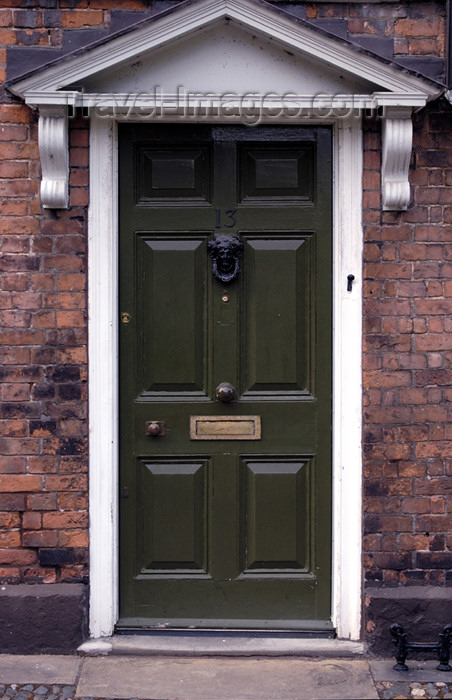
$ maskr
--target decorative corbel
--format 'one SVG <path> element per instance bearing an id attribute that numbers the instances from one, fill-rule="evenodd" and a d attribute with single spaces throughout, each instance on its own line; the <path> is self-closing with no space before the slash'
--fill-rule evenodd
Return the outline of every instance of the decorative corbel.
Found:
<path id="1" fill-rule="evenodd" d="M 411 115 L 413 109 L 405 107 L 385 107 L 383 119 L 383 149 L 382 172 L 382 188 L 383 210 L 394 210 L 399 211 L 406 210 L 410 202 L 409 168 L 411 158 L 413 129 Z"/>
<path id="2" fill-rule="evenodd" d="M 66 106 L 40 106 L 38 132 L 40 157 L 42 174 L 41 189 L 41 203 L 44 208 L 57 209 L 64 209 L 68 207 L 69 156 L 68 143 L 68 119 Z"/>

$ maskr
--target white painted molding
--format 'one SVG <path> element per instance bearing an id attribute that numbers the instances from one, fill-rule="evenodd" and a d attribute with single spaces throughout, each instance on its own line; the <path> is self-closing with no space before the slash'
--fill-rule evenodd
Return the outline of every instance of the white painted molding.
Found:
<path id="1" fill-rule="evenodd" d="M 293 120 L 292 116 L 297 109 L 304 110 L 317 118 L 326 116 L 330 110 L 330 117 L 343 117 L 344 111 L 375 110 L 381 107 L 409 107 L 420 109 L 426 105 L 427 99 L 425 95 L 417 93 L 385 93 L 375 92 L 371 94 L 345 93 L 298 94 L 289 92 L 283 95 L 272 94 L 216 92 L 207 89 L 205 96 L 199 93 L 163 93 L 157 85 L 145 93 L 99 92 L 86 92 L 39 90 L 30 90 L 25 93 L 25 103 L 34 106 L 49 104 L 85 108 L 101 117 L 130 118 L 134 117 L 141 122 L 157 117 L 168 115 L 189 116 L 193 110 L 202 115 L 204 109 L 213 114 L 222 108 L 227 112 L 228 118 L 240 117 L 240 109 L 246 108 L 247 112 L 253 110 L 252 104 L 254 95 L 254 111 L 263 110 L 287 112 L 289 119 Z M 207 122 L 207 115 L 202 117 Z"/>
<path id="2" fill-rule="evenodd" d="M 54 106 L 46 105 L 39 108 L 38 134 L 42 176 L 40 193 L 41 197 L 41 203 L 44 208 L 63 209 L 68 207 L 69 162 L 68 139 L 67 108 L 63 106 Z"/>
<path id="3" fill-rule="evenodd" d="M 334 239 L 333 284 L 334 306 L 333 335 L 333 548 L 332 571 L 332 619 L 340 639 L 359 640 L 361 635 L 361 534 L 362 510 L 361 489 L 362 473 L 361 434 L 362 252 L 361 201 L 362 177 L 362 136 L 360 119 L 338 120 L 335 125 L 333 178 L 334 196 Z M 90 426 L 90 634 L 93 639 L 113 635 L 118 613 L 118 452 L 117 243 L 118 232 L 117 209 L 117 162 L 116 123 L 110 119 L 93 118 L 91 124 L 89 246 L 89 404 Z M 352 291 L 345 290 L 349 273 L 356 275 Z"/>
<path id="4" fill-rule="evenodd" d="M 117 333 L 117 234 L 117 202 L 118 180 L 117 173 L 116 124 L 113 120 L 92 118 L 90 132 L 90 198 L 88 230 L 88 339 L 89 367 L 89 431 L 90 549 L 90 634 L 96 638 L 112 635 L 118 612 L 118 463 L 117 448 L 118 444 Z"/>
<path id="5" fill-rule="evenodd" d="M 356 119 L 338 120 L 335 127 L 333 236 L 334 240 L 333 291 L 333 569 L 332 614 L 339 639 L 359 640 L 361 635 L 362 573 L 362 363 L 362 180 L 363 166 L 361 121 Z M 355 275 L 351 291 L 347 291 L 347 277 L 350 273 Z"/>
<path id="6" fill-rule="evenodd" d="M 383 145 L 382 168 L 382 188 L 383 210 L 407 210 L 410 200 L 409 168 L 412 148 L 413 130 L 410 108 L 399 109 L 395 108 L 386 108 L 383 119 Z"/>

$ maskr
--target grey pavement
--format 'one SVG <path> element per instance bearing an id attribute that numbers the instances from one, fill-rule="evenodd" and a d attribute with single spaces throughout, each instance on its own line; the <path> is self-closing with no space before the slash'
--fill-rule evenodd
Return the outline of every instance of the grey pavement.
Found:
<path id="1" fill-rule="evenodd" d="M 110 699 L 169 700 L 362 700 L 381 698 L 452 698 L 452 674 L 437 671 L 435 662 L 407 662 L 411 670 L 405 674 L 392 669 L 395 659 L 342 658 L 303 658 L 185 657 L 129 655 L 91 656 L 21 656 L 0 654 L 0 700 L 61 700 L 106 698 Z"/>

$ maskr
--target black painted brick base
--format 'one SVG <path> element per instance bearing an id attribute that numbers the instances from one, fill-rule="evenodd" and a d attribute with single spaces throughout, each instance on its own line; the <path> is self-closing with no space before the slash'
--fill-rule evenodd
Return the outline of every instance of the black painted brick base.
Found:
<path id="1" fill-rule="evenodd" d="M 79 645 L 87 638 L 87 611 L 88 606 L 87 587 L 83 584 L 71 584 L 34 584 L 6 585 L 0 586 L 0 653 L 35 654 L 65 654 L 74 653 Z"/>
<path id="2" fill-rule="evenodd" d="M 394 646 L 389 630 L 391 624 L 397 622 L 401 624 L 407 634 L 409 642 L 438 642 L 440 633 L 445 625 L 452 622 L 452 601 L 450 588 L 413 586 L 405 588 L 368 588 L 365 593 L 365 639 L 369 652 L 376 655 L 389 657 L 394 655 Z"/>

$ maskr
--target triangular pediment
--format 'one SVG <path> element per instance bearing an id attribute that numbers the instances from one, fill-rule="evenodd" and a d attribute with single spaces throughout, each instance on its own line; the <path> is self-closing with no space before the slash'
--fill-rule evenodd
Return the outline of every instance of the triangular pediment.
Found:
<path id="1" fill-rule="evenodd" d="M 370 94 L 381 89 L 377 84 L 328 64 L 313 56 L 291 51 L 266 37 L 254 35 L 247 29 L 237 23 L 222 18 L 215 23 L 160 48 L 145 52 L 138 58 L 129 59 L 81 81 L 81 85 L 86 93 L 143 93 L 153 90 L 157 84 L 164 94 L 175 94 L 182 86 L 186 91 L 206 94 L 214 92 L 245 95 L 252 93 L 292 94 L 303 95 L 322 93 L 334 94 L 338 92 Z"/>
<path id="2" fill-rule="evenodd" d="M 416 75 L 260 0 L 185 0 L 172 9 L 144 20 L 114 35 L 59 59 L 8 84 L 9 90 L 40 110 L 39 135 L 42 171 L 41 198 L 44 206 L 51 208 L 66 207 L 68 203 L 68 144 L 67 129 L 68 107 L 88 109 L 89 114 L 117 119 L 162 118 L 169 120 L 201 118 L 219 122 L 240 121 L 256 124 L 267 121 L 337 120 L 369 110 L 381 109 L 383 117 L 382 191 L 384 209 L 405 209 L 409 201 L 408 173 L 412 141 L 411 112 L 440 95 L 443 89 L 439 84 Z"/>
<path id="3" fill-rule="evenodd" d="M 172 10 L 138 23 L 127 30 L 61 59 L 10 84 L 11 91 L 25 98 L 28 103 L 44 104 L 44 94 L 70 90 L 108 94 L 147 91 L 157 84 L 172 94 L 178 85 L 186 85 L 188 90 L 245 93 L 258 91 L 315 95 L 322 92 L 369 95 L 377 93 L 388 93 L 405 97 L 412 96 L 426 101 L 440 94 L 440 86 L 417 77 L 333 36 L 266 3 L 255 0 L 198 0 L 194 2 L 182 2 Z"/>

